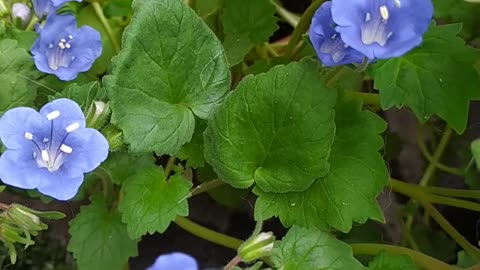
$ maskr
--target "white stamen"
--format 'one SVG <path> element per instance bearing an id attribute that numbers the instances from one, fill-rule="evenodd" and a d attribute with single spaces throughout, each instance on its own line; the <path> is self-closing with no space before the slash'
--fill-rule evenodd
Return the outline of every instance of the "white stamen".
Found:
<path id="1" fill-rule="evenodd" d="M 50 49 L 52 49 L 54 46 L 51 42 L 48 47 Z"/>
<path id="2" fill-rule="evenodd" d="M 58 47 L 60 47 L 60 49 L 65 49 L 65 44 L 61 42 L 58 44 Z"/>
<path id="3" fill-rule="evenodd" d="M 28 132 L 25 132 L 25 138 L 28 140 L 33 140 L 33 134 Z"/>
<path id="4" fill-rule="evenodd" d="M 71 48 L 71 45 L 68 43 L 66 43 L 65 46 L 68 50 L 69 49 Z"/>
<path id="5" fill-rule="evenodd" d="M 371 18 L 371 16 L 369 12 L 366 13 L 365 22 L 369 22 Z"/>
<path id="6" fill-rule="evenodd" d="M 66 42 L 66 39 L 61 39 L 61 42 L 64 43 Z"/>
<path id="7" fill-rule="evenodd" d="M 53 111 L 46 116 L 49 121 L 53 120 L 59 117 L 60 116 L 60 112 L 57 110 L 55 111 Z"/>
<path id="8" fill-rule="evenodd" d="M 66 129 L 67 133 L 73 132 L 74 131 L 80 127 L 79 123 L 74 123 L 68 126 L 67 127 Z"/>
<path id="9" fill-rule="evenodd" d="M 64 144 L 62 144 L 60 148 L 61 151 L 65 153 L 70 154 L 73 152 L 73 149 L 70 147 Z"/>
<path id="10" fill-rule="evenodd" d="M 42 160 L 45 162 L 48 162 L 49 160 L 49 156 L 47 151 L 46 150 L 42 150 L 41 153 Z"/>
<path id="11" fill-rule="evenodd" d="M 70 35 L 67 37 L 71 40 L 74 38 L 72 37 L 74 36 Z"/>
<path id="12" fill-rule="evenodd" d="M 380 14 L 381 16 L 384 21 L 388 20 L 389 16 L 389 12 L 387 7 L 385 5 L 381 5 L 383 6 L 380 6 Z"/>
<path id="13" fill-rule="evenodd" d="M 400 0 L 394 0 L 394 3 L 397 8 L 400 8 L 401 7 L 401 3 Z"/>
<path id="14" fill-rule="evenodd" d="M 43 141 L 43 143 L 46 143 L 50 140 L 48 138 L 44 138 Z"/>
<path id="15" fill-rule="evenodd" d="M 392 36 L 393 32 L 389 32 L 387 36 L 387 40 L 388 39 Z"/>
<path id="16" fill-rule="evenodd" d="M 332 40 L 336 38 L 337 36 L 336 32 L 335 35 L 334 33 L 331 37 Z"/>

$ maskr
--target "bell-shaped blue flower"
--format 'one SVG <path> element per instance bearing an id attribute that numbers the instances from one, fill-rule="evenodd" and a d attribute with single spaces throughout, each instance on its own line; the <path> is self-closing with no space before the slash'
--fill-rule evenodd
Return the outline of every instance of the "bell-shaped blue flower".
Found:
<path id="1" fill-rule="evenodd" d="M 433 16 L 433 6 L 431 0 L 332 0 L 332 14 L 334 22 L 338 25 L 336 28 L 341 35 L 342 40 L 348 45 L 364 54 L 370 59 L 378 58 L 384 59 L 401 56 L 421 44 L 423 35 L 428 28 Z"/>
<path id="2" fill-rule="evenodd" d="M 315 13 L 309 31 L 309 38 L 319 58 L 324 66 L 333 66 L 356 63 L 361 63 L 365 57 L 364 55 L 348 46 L 343 42 L 340 36 L 335 29 L 334 22 L 332 18 L 331 7 L 332 3 L 328 1 L 323 3 Z"/>
<path id="3" fill-rule="evenodd" d="M 198 270 L 198 266 L 196 260 L 192 257 L 186 254 L 182 253 L 175 252 L 173 253 L 162 255 L 158 257 L 153 265 L 146 269 L 147 270 Z"/>
<path id="4" fill-rule="evenodd" d="M 74 102 L 68 99 L 59 99 L 45 105 L 39 112 L 30 108 L 22 107 L 12 109 L 6 112 L 0 119 L 0 139 L 7 149 L 0 157 L 0 180 L 6 184 L 25 189 L 37 189 L 44 194 L 60 200 L 68 200 L 75 196 L 84 178 L 84 173 L 91 172 L 96 168 L 107 158 L 109 150 L 108 142 L 103 135 L 94 129 L 86 128 L 85 118 L 79 106 Z"/>
<path id="5" fill-rule="evenodd" d="M 77 28 L 75 17 L 71 15 L 54 15 L 48 17 L 44 26 L 38 30 L 39 34 L 39 38 L 35 41 L 31 50 L 37 69 L 43 72 L 56 75 L 61 80 L 67 81 L 75 79 L 80 72 L 84 72 L 89 70 L 95 61 L 102 53 L 102 44 L 100 34 L 95 30 L 88 26 L 84 26 Z"/>
<path id="6" fill-rule="evenodd" d="M 83 0 L 32 0 L 32 2 L 36 16 L 39 18 L 50 15 L 50 14 L 55 12 L 61 7 L 68 2 L 77 1 L 77 2 L 81 2 Z"/>

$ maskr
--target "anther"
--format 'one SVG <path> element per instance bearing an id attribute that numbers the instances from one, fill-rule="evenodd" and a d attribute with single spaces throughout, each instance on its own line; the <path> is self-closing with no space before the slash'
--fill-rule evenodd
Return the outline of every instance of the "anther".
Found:
<path id="1" fill-rule="evenodd" d="M 59 117 L 60 116 L 60 112 L 58 110 L 54 110 L 56 111 L 53 111 L 46 116 L 49 121 L 53 120 Z"/>
<path id="2" fill-rule="evenodd" d="M 70 147 L 64 144 L 62 144 L 60 148 L 61 151 L 65 153 L 70 154 L 73 152 L 73 149 Z"/>
<path id="3" fill-rule="evenodd" d="M 65 49 L 65 44 L 61 42 L 58 44 L 58 47 L 62 48 L 60 49 Z"/>
<path id="4" fill-rule="evenodd" d="M 383 6 L 380 6 L 380 14 L 381 16 L 384 21 L 388 20 L 389 16 L 389 12 L 387 7 L 385 5 L 381 5 Z"/>
<path id="5" fill-rule="evenodd" d="M 398 8 L 402 7 L 401 6 L 401 4 L 400 0 L 394 0 L 394 5 Z"/>
<path id="6" fill-rule="evenodd" d="M 366 14 L 365 22 L 366 22 L 370 21 L 371 17 L 370 13 L 368 11 Z"/>
<path id="7" fill-rule="evenodd" d="M 54 46 L 51 42 L 48 46 L 49 49 L 52 49 Z"/>
<path id="8" fill-rule="evenodd" d="M 74 36 L 70 35 L 67 37 L 71 40 L 74 38 L 72 37 Z"/>
<path id="9" fill-rule="evenodd" d="M 66 43 L 65 46 L 68 50 L 69 49 L 71 48 L 71 45 L 68 43 Z"/>
<path id="10" fill-rule="evenodd" d="M 48 162 L 49 160 L 49 156 L 47 151 L 46 150 L 42 150 L 41 153 L 42 160 L 45 162 Z"/>
<path id="11" fill-rule="evenodd" d="M 28 132 L 25 132 L 25 138 L 28 140 L 33 140 L 33 134 Z"/>
<path id="12" fill-rule="evenodd" d="M 67 42 L 66 41 L 66 39 L 61 39 L 60 41 L 63 43 Z"/>
<path id="13" fill-rule="evenodd" d="M 74 123 L 68 126 L 67 127 L 66 129 L 67 133 L 73 132 L 74 131 L 80 127 L 79 123 Z"/>

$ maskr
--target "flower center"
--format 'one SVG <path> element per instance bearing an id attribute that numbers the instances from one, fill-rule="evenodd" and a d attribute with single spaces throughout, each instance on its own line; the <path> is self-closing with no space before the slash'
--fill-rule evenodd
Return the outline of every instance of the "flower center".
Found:
<path id="1" fill-rule="evenodd" d="M 70 52 L 69 52 L 72 47 L 71 41 L 73 40 L 73 36 L 68 34 L 68 39 L 62 38 L 56 47 L 52 42 L 48 45 L 49 50 L 47 58 L 48 58 L 48 65 L 52 70 L 56 70 L 60 67 L 68 67 L 72 61 L 76 58 L 74 56 L 70 56 Z"/>
<path id="2" fill-rule="evenodd" d="M 378 12 L 371 13 L 367 11 L 365 18 L 365 24 L 362 25 L 361 30 L 362 42 L 367 45 L 373 44 L 375 42 L 379 44 L 380 46 L 384 46 L 389 38 L 392 36 L 393 32 L 387 30 L 387 25 L 390 15 L 387 6 L 383 5 L 379 7 Z M 400 0 L 395 0 L 395 5 L 398 9 L 401 5 Z"/>
<path id="3" fill-rule="evenodd" d="M 25 133 L 25 138 L 30 141 L 34 144 L 33 157 L 37 163 L 40 168 L 47 168 L 50 172 L 54 172 L 58 170 L 63 164 L 67 156 L 73 152 L 72 148 L 64 143 L 69 134 L 79 128 L 79 123 L 74 123 L 70 125 L 66 128 L 66 135 L 58 142 L 54 141 L 55 136 L 54 131 L 53 124 L 54 120 L 61 116 L 59 111 L 53 111 L 47 115 L 47 119 L 50 121 L 51 125 L 50 134 L 49 138 L 43 138 L 43 140 L 39 141 L 37 139 L 32 133 L 28 132 Z"/>
<path id="4" fill-rule="evenodd" d="M 346 54 L 345 51 L 348 46 L 343 42 L 339 36 L 336 33 L 329 38 L 328 38 L 322 43 L 320 47 L 320 51 L 321 53 L 330 54 L 334 63 L 337 63 L 343 60 Z"/>

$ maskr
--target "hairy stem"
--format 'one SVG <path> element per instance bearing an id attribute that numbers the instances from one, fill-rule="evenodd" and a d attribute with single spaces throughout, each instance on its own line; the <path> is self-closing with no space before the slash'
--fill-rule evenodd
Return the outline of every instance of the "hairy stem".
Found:
<path id="1" fill-rule="evenodd" d="M 96 15 L 101 22 L 108 35 L 113 47 L 115 54 L 118 54 L 120 51 L 120 45 L 115 34 L 114 33 L 108 20 L 104 15 L 102 7 L 100 3 L 95 1 L 91 1 L 93 2 L 90 2 L 96 14 Z"/>
<path id="2" fill-rule="evenodd" d="M 192 189 L 191 196 L 192 197 L 208 191 L 216 188 L 221 186 L 225 184 L 224 182 L 219 179 L 216 179 L 203 183 L 199 185 Z"/>
<path id="3" fill-rule="evenodd" d="M 412 258 L 417 265 L 425 269 L 430 270 L 457 270 L 461 269 L 452 265 L 447 264 L 437 259 L 420 252 L 403 247 L 389 245 L 383 244 L 351 244 L 353 251 L 354 255 L 375 255 L 382 251 L 385 251 L 391 254 L 400 255 L 406 255 Z"/>

